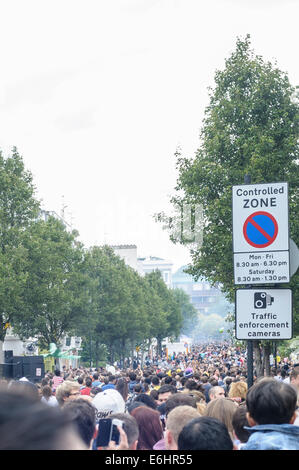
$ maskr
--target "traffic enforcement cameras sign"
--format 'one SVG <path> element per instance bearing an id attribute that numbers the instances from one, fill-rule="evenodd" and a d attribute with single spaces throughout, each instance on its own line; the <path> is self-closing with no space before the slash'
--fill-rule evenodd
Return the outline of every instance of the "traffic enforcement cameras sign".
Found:
<path id="1" fill-rule="evenodd" d="M 289 225 L 288 202 L 288 185 L 285 181 L 281 183 L 255 184 L 233 186 L 233 243 L 235 284 L 254 284 L 285 283 L 290 281 L 289 246 Z"/>
<path id="2" fill-rule="evenodd" d="M 240 340 L 267 339 L 267 340 L 280 339 L 292 339 L 292 293 L 291 289 L 272 289 L 262 288 L 260 289 L 237 289 L 235 303 L 236 338 Z"/>

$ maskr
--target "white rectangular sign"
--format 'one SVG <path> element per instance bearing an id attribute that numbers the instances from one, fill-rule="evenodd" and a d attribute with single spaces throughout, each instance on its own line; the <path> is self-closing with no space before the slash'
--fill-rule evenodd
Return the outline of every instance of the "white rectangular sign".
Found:
<path id="1" fill-rule="evenodd" d="M 277 252 L 244 253 L 234 253 L 234 278 L 235 284 L 257 284 L 280 283 L 286 283 L 290 281 L 289 256 L 289 251 L 283 251 Z"/>
<path id="2" fill-rule="evenodd" d="M 285 181 L 281 183 L 256 184 L 233 186 L 233 252 L 243 253 L 265 251 L 280 251 L 289 250 L 289 231 L 288 208 L 288 185 Z"/>
<path id="3" fill-rule="evenodd" d="M 235 303 L 236 338 L 240 340 L 249 340 L 260 339 L 258 340 L 288 339 L 292 339 L 292 293 L 291 289 L 273 289 L 261 288 L 259 289 L 237 289 Z"/>
<path id="4" fill-rule="evenodd" d="M 285 283 L 290 281 L 289 242 L 288 188 L 288 183 L 282 182 L 280 183 L 252 184 L 233 186 L 232 191 L 233 225 L 234 278 L 236 284 L 252 284 Z"/>

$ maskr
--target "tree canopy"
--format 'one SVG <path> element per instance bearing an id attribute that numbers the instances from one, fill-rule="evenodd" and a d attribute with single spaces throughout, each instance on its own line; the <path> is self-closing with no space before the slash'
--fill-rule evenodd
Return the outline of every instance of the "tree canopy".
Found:
<path id="1" fill-rule="evenodd" d="M 290 84 L 287 74 L 271 63 L 266 62 L 251 49 L 249 34 L 244 40 L 238 38 L 235 50 L 225 62 L 225 68 L 215 72 L 215 87 L 209 89 L 210 102 L 206 109 L 200 136 L 200 145 L 194 156 L 190 158 L 182 156 L 180 152 L 176 153 L 178 175 L 177 184 L 172 202 L 175 205 L 189 204 L 202 207 L 202 243 L 190 248 L 192 261 L 187 271 L 196 278 L 203 276 L 212 283 L 221 283 L 222 289 L 232 302 L 234 298 L 232 237 L 232 186 L 244 183 L 244 175 L 251 175 L 251 183 L 263 183 L 287 181 L 289 185 L 290 237 L 299 245 L 299 194 L 298 139 L 299 132 L 298 121 L 298 102 L 295 88 Z M 298 272 L 292 279 L 290 285 L 293 289 L 295 302 L 298 306 Z M 294 325 L 299 326 L 297 317 Z"/>

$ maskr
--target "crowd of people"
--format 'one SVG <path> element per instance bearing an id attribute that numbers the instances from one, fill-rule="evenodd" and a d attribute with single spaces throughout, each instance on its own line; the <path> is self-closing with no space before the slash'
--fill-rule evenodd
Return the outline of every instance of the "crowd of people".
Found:
<path id="1" fill-rule="evenodd" d="M 299 365 L 287 359 L 277 364 L 270 377 L 254 378 L 254 384 L 248 389 L 247 380 L 246 351 L 228 344 L 213 343 L 194 346 L 188 354 L 183 353 L 153 360 L 147 359 L 143 365 L 135 363 L 128 367 L 100 368 L 63 368 L 53 372 L 47 371 L 40 383 L 34 383 L 24 377 L 19 380 L 2 380 L 0 395 L 0 450 L 7 450 L 160 450 L 190 450 L 299 450 Z M 110 435 L 110 440 L 103 445 L 104 425 L 116 423 L 116 435 Z"/>

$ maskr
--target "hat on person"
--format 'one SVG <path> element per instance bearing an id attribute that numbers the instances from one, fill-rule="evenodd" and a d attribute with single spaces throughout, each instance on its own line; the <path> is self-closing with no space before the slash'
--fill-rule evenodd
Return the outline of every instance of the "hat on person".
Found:
<path id="1" fill-rule="evenodd" d="M 187 368 L 185 371 L 184 376 L 187 377 L 191 377 L 193 375 L 193 371 L 192 368 Z"/>
<path id="2" fill-rule="evenodd" d="M 98 419 L 106 418 L 113 413 L 125 413 L 125 402 L 122 396 L 117 390 L 113 389 L 108 389 L 104 391 L 97 393 L 92 400 L 92 404 L 94 405 L 97 410 L 96 415 Z"/>

